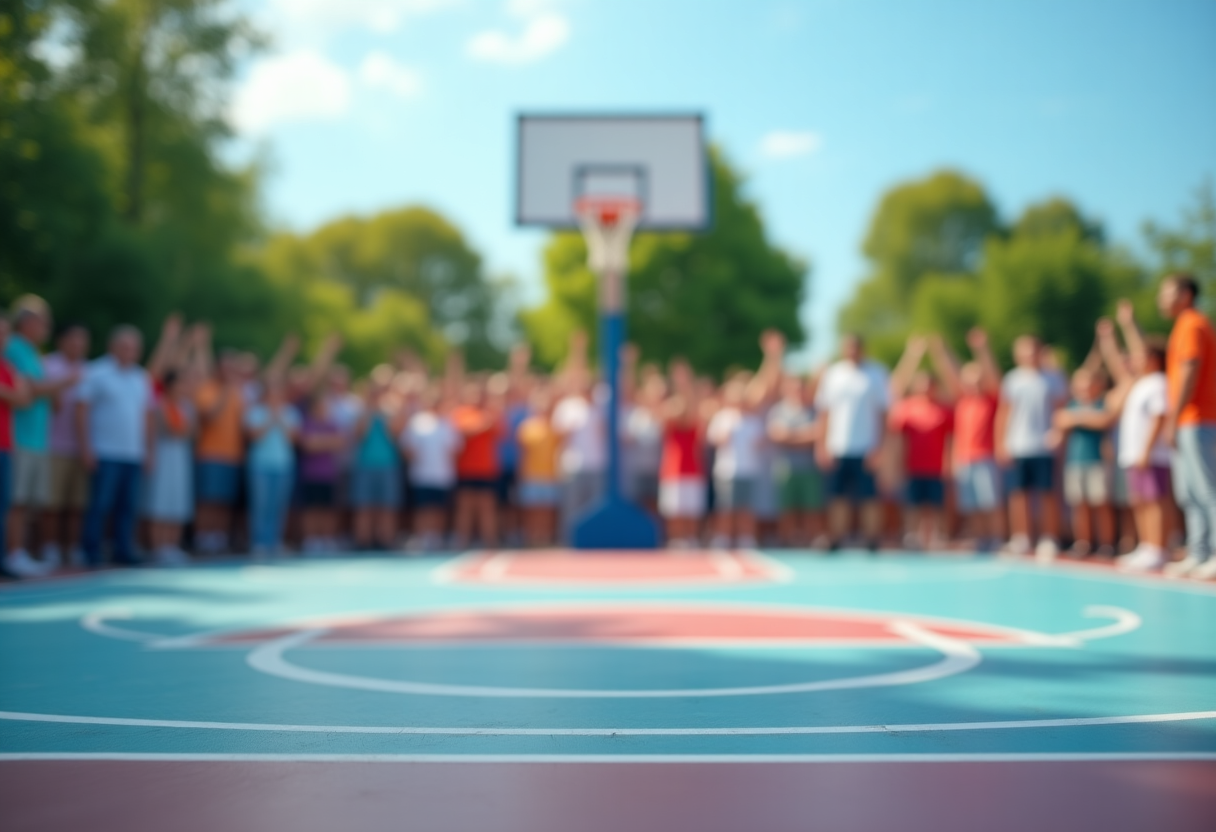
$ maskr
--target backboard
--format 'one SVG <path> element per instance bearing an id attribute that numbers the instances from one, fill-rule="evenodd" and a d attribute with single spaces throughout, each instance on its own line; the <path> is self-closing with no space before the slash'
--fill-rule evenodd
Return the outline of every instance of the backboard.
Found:
<path id="1" fill-rule="evenodd" d="M 574 204 L 585 197 L 619 197 L 638 200 L 642 207 L 637 226 L 641 230 L 700 230 L 710 224 L 710 180 L 702 117 L 696 114 L 650 115 L 566 115 L 524 114 L 517 119 L 517 195 L 516 220 L 518 224 L 563 229 L 580 227 Z"/>

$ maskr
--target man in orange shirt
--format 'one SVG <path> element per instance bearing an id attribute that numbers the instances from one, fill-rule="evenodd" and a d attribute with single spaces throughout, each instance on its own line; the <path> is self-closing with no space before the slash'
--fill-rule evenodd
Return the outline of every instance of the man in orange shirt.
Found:
<path id="1" fill-rule="evenodd" d="M 1166 568 L 1168 574 L 1206 579 L 1216 578 L 1216 414 L 1216 332 L 1207 318 L 1194 308 L 1199 289 L 1195 279 L 1189 275 L 1175 273 L 1164 280 L 1157 296 L 1158 308 L 1163 316 L 1175 320 L 1168 346 L 1166 369 L 1168 395 L 1163 437 L 1175 450 L 1172 466 L 1175 495 L 1185 513 L 1188 551 L 1186 558 Z"/>

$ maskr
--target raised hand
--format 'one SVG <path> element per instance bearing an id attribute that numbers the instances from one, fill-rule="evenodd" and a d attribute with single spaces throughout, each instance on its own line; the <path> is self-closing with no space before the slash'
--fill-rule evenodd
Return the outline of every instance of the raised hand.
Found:
<path id="1" fill-rule="evenodd" d="M 1133 305 L 1129 300 L 1123 299 L 1118 302 L 1116 312 L 1116 318 L 1121 326 L 1128 327 L 1135 325 L 1135 314 Z"/>
<path id="2" fill-rule="evenodd" d="M 981 351 L 987 348 L 989 343 L 988 334 L 982 328 L 976 327 L 970 330 L 966 337 L 966 342 L 969 348 L 974 352 Z"/>

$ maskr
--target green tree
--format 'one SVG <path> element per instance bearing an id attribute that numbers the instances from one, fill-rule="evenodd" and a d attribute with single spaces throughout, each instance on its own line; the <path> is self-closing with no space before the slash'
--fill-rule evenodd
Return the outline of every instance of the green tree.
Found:
<path id="1" fill-rule="evenodd" d="M 998 355 L 1008 356 L 1013 340 L 1020 334 L 1033 334 L 1061 350 L 1066 361 L 1074 365 L 1084 359 L 1094 341 L 1094 323 L 1099 316 L 1111 313 L 1118 298 L 1145 299 L 1143 270 L 1123 252 L 1105 247 L 1099 225 L 1084 219 L 1076 208 L 1063 200 L 1056 199 L 1028 207 L 1008 238 L 992 238 L 986 246 L 978 278 L 978 321 L 989 330 L 991 342 Z"/>
<path id="2" fill-rule="evenodd" d="M 1151 221 L 1145 224 L 1144 232 L 1155 259 L 1152 265 L 1154 272 L 1160 275 L 1177 271 L 1188 272 L 1195 276 L 1201 287 L 1200 303 L 1210 316 L 1216 316 L 1216 194 L 1211 180 L 1206 180 L 1196 191 L 1189 206 L 1184 207 L 1181 224 L 1172 229 Z"/>
<path id="3" fill-rule="evenodd" d="M 758 207 L 743 196 L 743 180 L 717 149 L 711 152 L 714 227 L 701 234 L 673 233 L 638 233 L 631 247 L 628 281 L 629 336 L 647 360 L 666 361 L 677 355 L 687 358 L 696 370 L 719 375 L 732 366 L 752 366 L 760 360 L 759 335 L 766 328 L 780 329 L 793 344 L 801 343 L 806 335 L 797 313 L 806 294 L 807 266 L 769 241 Z M 551 366 L 563 356 L 569 333 L 578 327 L 596 335 L 597 280 L 587 267 L 585 246 L 580 234 L 556 233 L 544 251 L 545 281 L 549 296 L 542 305 L 521 314 L 521 322 L 539 360 Z"/>
<path id="4" fill-rule="evenodd" d="M 273 235 L 260 255 L 260 264 L 279 286 L 289 291 L 320 285 L 324 290 L 314 296 L 328 298 L 335 324 L 354 344 L 353 329 L 382 327 L 386 308 L 399 310 L 388 317 L 402 324 L 397 339 L 400 345 L 410 345 L 436 358 L 435 343 L 444 340 L 463 349 L 469 366 L 475 368 L 500 367 L 503 353 L 491 334 L 491 320 L 496 299 L 494 288 L 484 277 L 480 256 L 470 247 L 459 230 L 439 214 L 423 207 L 409 207 L 366 217 L 347 217 L 335 220 L 306 235 L 283 233 Z M 339 288 L 347 300 L 334 302 Z M 406 300 L 419 307 L 405 312 Z"/>
<path id="5" fill-rule="evenodd" d="M 839 313 L 838 329 L 859 333 L 866 337 L 871 352 L 882 360 L 895 361 L 911 328 L 912 299 L 922 281 L 929 277 L 973 274 L 980 261 L 986 240 L 1000 231 L 997 212 L 981 184 L 960 173 L 947 170 L 893 188 L 882 198 L 861 247 L 871 267 L 855 296 Z"/>

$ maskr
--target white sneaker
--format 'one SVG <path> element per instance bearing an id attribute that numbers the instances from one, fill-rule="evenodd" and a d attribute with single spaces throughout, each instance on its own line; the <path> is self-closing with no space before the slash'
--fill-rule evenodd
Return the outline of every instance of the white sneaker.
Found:
<path id="1" fill-rule="evenodd" d="M 756 539 L 754 536 L 746 535 L 740 537 L 737 542 L 737 548 L 742 549 L 755 549 L 758 544 Z"/>
<path id="2" fill-rule="evenodd" d="M 1163 571 L 1164 576 L 1175 578 L 1181 578 L 1189 576 L 1202 562 L 1192 555 L 1188 555 L 1183 559 L 1165 564 Z"/>
<path id="3" fill-rule="evenodd" d="M 730 539 L 724 535 L 719 534 L 713 536 L 710 542 L 710 548 L 717 550 L 726 550 L 730 548 Z"/>
<path id="4" fill-rule="evenodd" d="M 1052 563 L 1059 556 L 1059 547 L 1055 540 L 1045 537 L 1040 540 L 1035 550 L 1035 557 L 1037 562 L 1044 564 Z"/>
<path id="5" fill-rule="evenodd" d="M 1216 579 L 1216 556 L 1211 556 L 1205 561 L 1196 566 L 1188 572 L 1188 577 L 1199 580 L 1212 580 Z"/>
<path id="6" fill-rule="evenodd" d="M 5 559 L 5 568 L 14 575 L 24 578 L 42 576 L 46 574 L 41 563 L 34 560 L 26 550 L 20 549 L 8 553 Z"/>
<path id="7" fill-rule="evenodd" d="M 1118 567 L 1120 571 L 1135 573 L 1145 573 L 1159 570 L 1164 565 L 1166 558 L 1165 551 L 1159 547 L 1143 544 L 1141 546 L 1118 561 Z"/>
<path id="8" fill-rule="evenodd" d="M 909 532 L 904 535 L 902 543 L 904 549 L 908 551 L 918 552 L 923 550 L 919 536 L 913 532 Z"/>
<path id="9" fill-rule="evenodd" d="M 1001 550 L 1002 554 L 1013 556 L 1024 556 L 1029 555 L 1031 550 L 1029 538 L 1025 535 L 1018 534 L 1013 536 Z"/>

